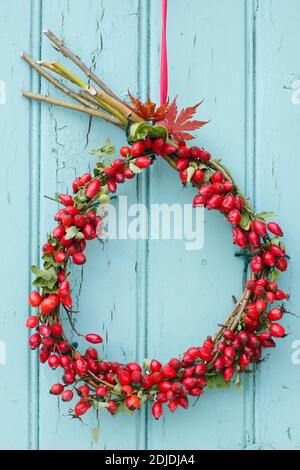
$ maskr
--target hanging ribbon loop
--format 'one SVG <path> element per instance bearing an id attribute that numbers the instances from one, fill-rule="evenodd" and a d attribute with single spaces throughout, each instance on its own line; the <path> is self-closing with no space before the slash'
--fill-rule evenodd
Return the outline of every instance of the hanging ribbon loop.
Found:
<path id="1" fill-rule="evenodd" d="M 162 0 L 162 29 L 161 52 L 161 57 L 160 80 L 160 101 L 161 105 L 167 101 L 168 95 L 168 68 L 167 45 L 167 37 L 166 39 L 167 31 L 167 0 Z"/>

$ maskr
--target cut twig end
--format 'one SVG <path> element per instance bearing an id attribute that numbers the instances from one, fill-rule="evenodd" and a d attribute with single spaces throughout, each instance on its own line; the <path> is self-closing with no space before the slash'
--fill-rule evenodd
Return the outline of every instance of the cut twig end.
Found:
<path id="1" fill-rule="evenodd" d="M 46 28 L 42 30 L 43 34 L 47 35 L 49 33 L 49 29 L 47 28 Z"/>

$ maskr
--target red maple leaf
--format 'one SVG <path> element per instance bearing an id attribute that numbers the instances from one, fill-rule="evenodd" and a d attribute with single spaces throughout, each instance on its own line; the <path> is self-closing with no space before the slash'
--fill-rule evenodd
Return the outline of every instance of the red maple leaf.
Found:
<path id="1" fill-rule="evenodd" d="M 137 97 L 133 97 L 130 92 L 128 92 L 131 102 L 133 106 L 127 106 L 146 121 L 154 121 L 154 122 L 162 120 L 164 118 L 170 104 L 167 102 L 156 109 L 156 104 L 152 102 L 149 97 L 146 103 L 142 103 Z"/>
<path id="2" fill-rule="evenodd" d="M 164 119 L 158 123 L 166 127 L 168 131 L 173 137 L 176 141 L 185 140 L 191 140 L 195 138 L 195 137 L 187 131 L 193 131 L 200 128 L 209 122 L 194 120 L 192 119 L 196 112 L 198 107 L 202 104 L 203 100 L 199 103 L 192 107 L 188 107 L 183 109 L 178 113 L 177 100 L 177 96 L 169 107 L 165 114 Z"/>

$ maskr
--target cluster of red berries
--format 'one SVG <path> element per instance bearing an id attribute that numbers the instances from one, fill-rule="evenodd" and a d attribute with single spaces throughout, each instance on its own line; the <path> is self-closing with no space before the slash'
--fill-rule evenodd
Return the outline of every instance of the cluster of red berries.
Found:
<path id="1" fill-rule="evenodd" d="M 37 331 L 28 338 L 31 349 L 39 349 L 40 363 L 47 363 L 53 370 L 59 367 L 63 370 L 62 383 L 53 384 L 50 390 L 52 394 L 61 396 L 62 401 L 72 401 L 75 391 L 79 398 L 74 410 L 75 416 L 82 416 L 96 402 L 102 401 L 110 414 L 115 414 L 122 403 L 131 411 L 138 409 L 143 401 L 153 400 L 152 413 L 157 420 L 162 415 L 164 403 L 173 412 L 179 407 L 188 408 L 189 396 L 196 397 L 202 394 L 208 379 L 214 376 L 221 376 L 225 382 L 230 382 L 235 374 L 243 371 L 251 364 L 261 361 L 262 348 L 275 347 L 274 339 L 285 336 L 285 330 L 278 322 L 285 312 L 283 305 L 279 307 L 274 306 L 268 311 L 268 305 L 277 301 L 282 302 L 288 297 L 269 276 L 274 270 L 283 271 L 287 269 L 286 253 L 279 239 L 283 234 L 279 225 L 274 222 L 267 224 L 245 208 L 246 201 L 226 173 L 212 165 L 210 153 L 199 147 L 189 147 L 180 141 L 178 149 L 161 138 L 148 138 L 120 148 L 121 157 L 92 176 L 89 172 L 73 181 L 73 195 L 61 194 L 58 201 L 64 206 L 54 215 L 57 225 L 43 248 L 43 258 L 45 271 L 54 269 L 56 277 L 50 291 L 42 288 L 42 294 L 34 290 L 29 297 L 29 304 L 40 311 L 27 319 L 27 327 Z M 117 185 L 135 176 L 134 168 L 147 169 L 157 155 L 173 157 L 183 185 L 189 181 L 200 189 L 192 204 L 196 207 L 203 205 L 209 209 L 219 210 L 233 226 L 233 241 L 239 247 L 248 250 L 252 259 L 250 264 L 252 275 L 246 286 L 248 297 L 245 313 L 240 322 L 232 328 L 226 328 L 216 342 L 208 337 L 200 347 L 191 347 L 180 358 L 173 358 L 164 366 L 157 360 L 152 360 L 148 367 L 143 368 L 135 362 L 124 364 L 102 360 L 94 347 L 89 347 L 83 355 L 76 351 L 65 337 L 59 315 L 60 304 L 71 314 L 72 305 L 71 288 L 67 274 L 67 264 L 69 260 L 78 265 L 84 264 L 86 260 L 84 253 L 86 241 L 96 239 L 102 220 L 94 210 L 95 205 L 109 201 L 109 194 L 116 191 Z M 91 332 L 84 337 L 89 343 L 98 344 L 102 342 L 102 337 Z M 251 220 L 247 229 L 240 226 L 246 211 Z M 270 233 L 277 237 L 271 238 Z"/>
<path id="2" fill-rule="evenodd" d="M 133 143 L 131 147 L 127 146 L 122 146 L 120 149 L 120 154 L 122 158 L 115 159 L 112 164 L 103 170 L 103 181 L 107 186 L 110 193 L 116 192 L 118 184 L 124 183 L 127 178 L 129 180 L 135 177 L 135 173 L 128 167 L 128 160 L 135 164 L 135 166 L 142 170 L 147 168 L 152 164 L 154 155 L 166 155 L 174 153 L 177 149 L 173 146 L 165 143 L 165 141 L 161 138 L 152 139 L 148 137 L 143 141 L 140 140 Z M 77 178 L 73 184 L 74 193 L 78 191 L 82 184 L 81 179 Z"/>
<path id="3" fill-rule="evenodd" d="M 267 313 L 268 304 L 272 304 L 277 301 L 282 302 L 288 299 L 288 295 L 278 288 L 277 282 L 273 281 L 269 281 L 265 278 L 261 278 L 256 281 L 251 280 L 247 281 L 246 286 L 248 290 L 254 293 L 254 298 L 255 302 L 250 303 L 247 305 L 246 314 L 244 318 L 244 322 L 246 325 L 248 331 L 254 331 L 260 328 L 263 322 L 267 321 L 269 326 L 269 333 L 262 333 L 263 339 L 269 341 L 271 336 L 278 338 L 285 336 L 285 330 L 283 326 L 277 323 L 278 321 L 282 319 L 285 310 L 283 306 L 279 307 L 274 307 Z M 262 344 L 265 347 L 269 347 L 274 343 L 267 343 L 263 341 Z"/>
<path id="4" fill-rule="evenodd" d="M 178 159 L 176 163 L 176 167 L 179 172 L 179 174 L 181 181 L 184 185 L 188 182 L 189 174 L 188 169 L 192 163 L 208 163 L 211 159 L 211 154 L 204 149 L 196 146 L 191 147 L 187 147 L 185 141 L 179 141 L 179 147 L 177 153 Z M 194 183 L 201 184 L 205 181 L 205 172 L 200 168 L 194 168 L 194 172 L 192 178 Z"/>

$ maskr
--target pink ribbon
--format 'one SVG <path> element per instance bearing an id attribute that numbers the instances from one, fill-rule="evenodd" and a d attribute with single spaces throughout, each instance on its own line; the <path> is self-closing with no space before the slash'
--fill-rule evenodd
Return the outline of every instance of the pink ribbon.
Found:
<path id="1" fill-rule="evenodd" d="M 160 81 L 160 101 L 161 105 L 167 101 L 168 95 L 168 69 L 167 46 L 167 41 L 166 37 L 167 31 L 167 0 L 162 0 L 162 30 L 161 53 L 161 58 Z"/>

